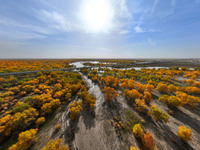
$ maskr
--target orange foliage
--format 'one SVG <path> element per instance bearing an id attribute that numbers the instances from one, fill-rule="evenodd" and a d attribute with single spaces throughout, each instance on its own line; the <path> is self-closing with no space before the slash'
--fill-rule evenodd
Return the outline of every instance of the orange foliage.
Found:
<path id="1" fill-rule="evenodd" d="M 122 82 L 120 85 L 121 88 L 124 89 L 128 87 L 128 86 L 126 82 Z"/>
<path id="2" fill-rule="evenodd" d="M 146 84 L 145 87 L 146 91 L 150 92 L 151 94 L 152 90 L 153 92 L 154 86 L 150 84 Z"/>
<path id="3" fill-rule="evenodd" d="M 105 88 L 101 91 L 104 92 L 105 92 L 105 100 L 110 101 L 112 99 L 116 99 L 119 95 L 116 90 L 113 89 L 115 88 L 107 87 L 103 87 Z"/>
<path id="4" fill-rule="evenodd" d="M 155 147 L 154 140 L 153 136 L 148 132 L 145 133 L 147 134 L 145 134 L 143 139 L 144 149 L 150 150 L 154 148 Z"/>
<path id="5" fill-rule="evenodd" d="M 131 89 L 133 90 L 129 90 L 128 93 L 128 94 L 131 99 L 135 99 L 143 97 L 141 96 L 143 95 L 139 93 L 136 89 Z"/>
<path id="6" fill-rule="evenodd" d="M 72 62 L 72 60 L 42 60 L 31 59 L 27 60 L 0 60 L 1 67 L 0 68 L 0 73 L 5 72 L 13 72 L 28 71 L 45 70 L 45 69 L 48 70 L 60 68 L 63 68 L 68 67 L 70 62 Z"/>
<path id="7" fill-rule="evenodd" d="M 134 89 L 135 87 L 135 81 L 133 79 L 129 79 L 131 80 L 128 80 L 128 86 L 130 89 Z"/>
<path id="8" fill-rule="evenodd" d="M 136 86 L 139 91 L 143 92 L 145 89 L 146 88 L 145 85 L 139 84 L 141 83 L 137 83 L 137 85 Z"/>
<path id="9" fill-rule="evenodd" d="M 144 100 L 148 103 L 150 103 L 152 100 L 152 96 L 150 92 L 145 91 L 144 94 Z"/>
<path id="10" fill-rule="evenodd" d="M 119 83 L 119 79 L 114 77 L 115 76 L 108 76 L 104 78 L 103 76 L 101 79 L 101 81 L 105 82 L 106 86 L 108 86 L 116 88 L 117 87 Z"/>
<path id="11" fill-rule="evenodd" d="M 148 110 L 148 106 L 146 105 L 144 100 L 136 99 L 135 102 L 135 106 L 137 111 L 142 112 L 146 112 Z"/>
<path id="12" fill-rule="evenodd" d="M 168 93 L 168 86 L 166 84 L 162 83 L 158 83 L 157 88 L 158 91 L 162 93 Z"/>

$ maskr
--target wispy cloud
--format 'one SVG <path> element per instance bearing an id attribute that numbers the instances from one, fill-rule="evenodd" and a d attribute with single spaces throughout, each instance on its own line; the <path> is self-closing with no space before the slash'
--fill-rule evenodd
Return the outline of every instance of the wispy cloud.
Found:
<path id="1" fill-rule="evenodd" d="M 153 46 L 157 45 L 153 42 L 151 38 L 148 38 L 148 43 Z"/>
<path id="2" fill-rule="evenodd" d="M 42 16 L 40 16 L 40 19 L 48 25 L 49 27 L 54 28 L 63 32 L 70 32 L 74 30 L 74 28 L 73 24 L 69 21 L 67 21 L 67 19 L 60 13 L 56 11 L 50 11 L 42 10 L 41 12 Z"/>
<path id="3" fill-rule="evenodd" d="M 161 32 L 161 30 L 159 29 L 147 29 L 143 28 L 139 25 L 135 27 L 134 26 L 134 31 L 137 33 L 152 32 Z"/>
<path id="4" fill-rule="evenodd" d="M 120 9 L 118 10 L 119 12 L 121 17 L 126 18 L 132 18 L 132 16 L 128 9 L 126 2 L 126 0 L 118 0 L 117 2 L 119 6 Z"/>
<path id="5" fill-rule="evenodd" d="M 161 32 L 161 30 L 159 29 L 155 30 L 157 29 L 150 29 L 149 32 Z"/>
<path id="6" fill-rule="evenodd" d="M 0 25 L 9 26 L 11 28 L 18 28 L 18 30 L 24 29 L 22 30 L 26 29 L 26 32 L 34 32 L 40 34 L 51 34 L 52 32 L 48 29 L 45 27 L 33 25 L 31 25 L 27 23 L 23 23 L 16 20 L 11 19 L 3 17 L 4 16 L 1 16 L 0 23 Z"/>
<path id="7" fill-rule="evenodd" d="M 127 34 L 131 31 L 127 30 L 121 30 L 120 29 L 119 34 L 124 35 L 122 34 Z"/>
<path id="8" fill-rule="evenodd" d="M 144 29 L 142 29 L 139 25 L 134 28 L 134 29 L 136 33 L 140 33 L 145 32 Z"/>
<path id="9" fill-rule="evenodd" d="M 157 5 L 159 0 L 154 0 L 154 2 L 153 6 L 151 10 L 151 13 L 153 13 Z"/>

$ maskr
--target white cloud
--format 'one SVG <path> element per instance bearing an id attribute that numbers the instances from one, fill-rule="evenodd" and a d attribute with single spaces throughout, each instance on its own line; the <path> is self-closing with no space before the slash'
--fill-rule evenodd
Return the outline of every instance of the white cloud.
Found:
<path id="1" fill-rule="evenodd" d="M 117 2 L 119 6 L 119 10 L 115 10 L 118 11 L 119 11 L 120 15 L 120 17 L 127 18 L 132 18 L 132 16 L 128 9 L 126 2 L 126 0 L 118 0 Z"/>
<path id="2" fill-rule="evenodd" d="M 123 35 L 124 34 L 128 34 L 129 32 L 129 30 L 121 30 L 120 29 L 119 34 Z"/>
<path id="3" fill-rule="evenodd" d="M 134 29 L 136 33 L 140 33 L 145 32 L 140 26 L 136 26 Z"/>
<path id="4" fill-rule="evenodd" d="M 148 43 L 153 46 L 157 45 L 153 42 L 151 38 L 148 38 Z"/>

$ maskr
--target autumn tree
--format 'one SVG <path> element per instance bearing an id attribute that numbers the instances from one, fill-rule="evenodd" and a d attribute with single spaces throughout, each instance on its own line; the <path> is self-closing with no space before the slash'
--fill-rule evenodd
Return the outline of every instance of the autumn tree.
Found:
<path id="1" fill-rule="evenodd" d="M 66 145 L 60 143 L 62 143 L 62 139 L 55 140 L 51 139 L 45 146 L 46 147 L 44 147 L 40 150 L 69 150 L 69 147 Z"/>
<path id="2" fill-rule="evenodd" d="M 168 86 L 166 84 L 162 83 L 158 83 L 157 88 L 158 91 L 162 93 L 168 93 Z"/>
<path id="3" fill-rule="evenodd" d="M 148 132 L 147 131 L 145 135 L 144 133 L 143 143 L 144 145 L 144 149 L 150 150 L 154 148 L 155 147 L 154 140 L 153 136 Z"/>
<path id="4" fill-rule="evenodd" d="M 108 101 L 113 100 L 111 99 L 116 99 L 119 95 L 115 89 L 110 87 L 103 87 L 105 88 L 101 91 L 105 93 L 105 100 Z"/>
<path id="5" fill-rule="evenodd" d="M 84 72 L 82 73 L 86 75 L 90 72 L 89 71 L 87 68 L 84 68 L 80 71 Z"/>
<path id="6" fill-rule="evenodd" d="M 96 98 L 95 100 L 94 96 L 90 95 L 85 86 L 82 86 L 81 91 L 82 89 L 82 91 L 78 93 L 79 97 L 82 99 L 83 99 L 84 102 L 88 110 L 92 111 L 96 104 Z"/>
<path id="7" fill-rule="evenodd" d="M 177 133 L 179 137 L 185 141 L 190 141 L 191 139 L 191 134 L 192 136 L 191 131 L 191 129 L 189 129 L 184 126 L 179 126 L 179 129 Z"/>
<path id="8" fill-rule="evenodd" d="M 119 79 L 114 77 L 115 76 L 108 76 L 104 78 L 101 78 L 101 81 L 105 82 L 106 86 L 116 88 L 117 87 L 119 83 Z"/>
<path id="9" fill-rule="evenodd" d="M 127 82 L 122 82 L 120 85 L 121 88 L 124 89 L 128 87 Z"/>
<path id="10" fill-rule="evenodd" d="M 9 150 L 22 150 L 20 149 L 27 150 L 33 143 L 35 138 L 35 134 L 36 134 L 38 129 L 31 129 L 24 132 L 22 132 L 19 134 L 18 141 L 18 142 L 10 147 L 9 146 Z"/>
<path id="11" fill-rule="evenodd" d="M 152 96 L 150 92 L 146 91 L 144 93 L 144 98 L 145 102 L 150 103 L 152 100 Z"/>
<path id="12" fill-rule="evenodd" d="M 54 85 L 54 90 L 57 91 L 61 90 L 62 86 L 60 83 L 58 83 Z"/>
<path id="13" fill-rule="evenodd" d="M 149 109 L 148 115 L 151 116 L 153 115 L 153 117 L 156 121 L 160 121 L 163 120 L 164 122 L 168 122 L 169 116 L 169 115 L 165 113 L 159 109 L 158 109 L 156 105 L 152 105 L 150 108 L 150 111 Z"/>
<path id="14" fill-rule="evenodd" d="M 140 124 L 135 124 L 133 128 L 133 132 L 136 137 L 141 138 L 143 137 L 144 133 L 143 134 L 143 129 L 142 129 Z"/>
<path id="15" fill-rule="evenodd" d="M 42 125 L 45 121 L 45 117 L 42 117 L 38 118 L 36 122 L 35 122 L 38 126 Z"/>
<path id="16" fill-rule="evenodd" d="M 145 85 L 140 84 L 142 83 L 137 83 L 136 86 L 138 90 L 138 91 L 143 92 L 145 89 Z"/>
<path id="17" fill-rule="evenodd" d="M 135 99 L 143 97 L 141 96 L 143 95 L 139 93 L 136 89 L 133 89 L 128 91 L 128 95 L 131 99 Z"/>
<path id="18" fill-rule="evenodd" d="M 154 86 L 153 85 L 148 83 L 148 84 L 145 85 L 145 90 L 151 93 L 152 93 L 153 89 L 154 91 Z"/>
<path id="19" fill-rule="evenodd" d="M 46 103 L 42 105 L 41 110 L 42 111 L 41 114 L 43 116 L 47 114 L 52 112 L 52 109 L 54 109 L 60 105 L 61 103 L 59 99 L 53 99 L 48 103 Z"/>
<path id="20" fill-rule="evenodd" d="M 181 99 L 175 96 L 170 96 L 167 101 L 167 104 L 174 106 L 177 106 L 178 107 L 183 105 L 182 101 L 181 100 Z"/>
<path id="21" fill-rule="evenodd" d="M 134 89 L 135 87 L 135 81 L 133 79 L 129 79 L 131 80 L 128 80 L 128 86 L 130 89 Z"/>
<path id="22" fill-rule="evenodd" d="M 68 108 L 69 108 L 70 115 L 70 119 L 73 120 L 75 120 L 79 114 L 79 112 L 83 110 L 82 106 L 82 102 L 80 101 L 81 102 L 75 101 L 73 103 L 69 104 Z"/>
<path id="23" fill-rule="evenodd" d="M 176 87 L 173 85 L 171 83 L 168 87 L 169 92 L 171 93 L 176 91 Z"/>
<path id="24" fill-rule="evenodd" d="M 187 82 L 187 84 L 192 85 L 194 83 L 194 79 L 188 79 Z"/>
<path id="25" fill-rule="evenodd" d="M 145 102 L 145 100 L 141 99 L 143 100 L 139 99 L 136 99 L 135 102 L 134 106 L 135 106 L 137 111 L 141 112 L 145 112 L 144 113 L 148 111 L 148 107 Z"/>
<path id="26" fill-rule="evenodd" d="M 22 112 L 18 112 L 16 113 L 11 117 L 7 121 L 3 126 L 3 127 L 4 128 L 0 127 L 1 128 L 3 129 L 2 133 L 6 136 L 10 135 L 11 132 L 16 130 L 20 128 L 18 127 L 24 127 L 29 123 L 33 122 L 39 114 L 36 109 L 32 108 L 28 108 L 30 109 L 25 110 Z"/>

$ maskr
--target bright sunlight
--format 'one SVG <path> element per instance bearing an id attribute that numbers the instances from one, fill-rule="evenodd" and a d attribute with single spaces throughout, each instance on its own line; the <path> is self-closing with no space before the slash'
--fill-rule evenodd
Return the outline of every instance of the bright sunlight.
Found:
<path id="1" fill-rule="evenodd" d="M 83 17 L 84 23 L 87 27 L 88 31 L 93 32 L 106 32 L 110 29 L 111 23 L 111 21 L 113 17 L 113 10 L 110 4 L 107 0 L 86 0 L 83 9 Z"/>

